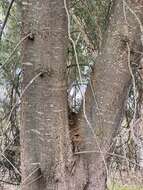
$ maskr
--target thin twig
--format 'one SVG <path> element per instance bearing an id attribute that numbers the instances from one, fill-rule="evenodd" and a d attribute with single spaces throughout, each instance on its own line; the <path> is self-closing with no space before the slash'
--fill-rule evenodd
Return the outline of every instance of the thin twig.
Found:
<path id="1" fill-rule="evenodd" d="M 21 185 L 27 184 L 27 180 L 34 174 L 38 171 L 40 167 L 38 167 L 34 169 L 23 181 Z"/>
<path id="2" fill-rule="evenodd" d="M 127 47 L 127 52 L 128 54 L 127 59 L 129 72 L 131 76 L 132 80 L 133 89 L 134 103 L 134 110 L 133 117 L 130 124 L 130 129 L 132 137 L 136 145 L 139 146 L 140 144 L 134 133 L 134 126 L 136 121 L 137 107 L 137 95 L 136 90 L 137 92 L 136 86 L 135 75 L 134 77 L 133 71 L 131 66 L 131 62 L 130 57 L 131 57 L 130 52 L 131 52 L 129 42 L 126 43 Z M 127 27 L 128 25 L 126 12 L 125 8 L 125 4 L 126 6 L 134 16 L 138 22 L 140 27 L 141 32 L 143 32 L 143 27 L 140 20 L 136 14 L 127 4 L 124 0 L 123 1 L 123 9 L 124 17 Z"/>
<path id="3" fill-rule="evenodd" d="M 21 100 L 23 96 L 28 89 L 32 84 L 41 74 L 41 72 L 39 73 L 31 79 L 31 80 L 26 86 L 22 92 L 20 98 L 19 96 L 19 100 Z M 11 116 L 13 112 L 16 108 L 16 107 L 20 105 L 21 102 L 17 101 L 13 106 L 11 110 L 7 120 L 7 124 L 5 128 L 6 131 L 9 126 L 10 124 L 9 120 L 10 121 Z"/>
<path id="4" fill-rule="evenodd" d="M 10 13 L 10 11 L 15 0 L 11 0 L 11 1 L 7 10 L 6 14 L 2 27 L 0 29 L 0 40 L 1 40 L 3 32 L 9 17 Z"/>
<path id="5" fill-rule="evenodd" d="M 132 10 L 129 6 L 125 0 L 123 0 L 123 4 L 125 4 L 125 5 L 135 18 L 137 21 L 140 27 L 141 32 L 143 35 L 143 26 L 141 21 L 135 12 L 135 11 Z"/>
<path id="6" fill-rule="evenodd" d="M 135 163 L 131 160 L 129 159 L 125 156 L 120 155 L 115 153 L 105 152 L 103 153 L 106 154 L 117 157 L 121 158 L 126 160 L 126 159 L 130 162 L 138 166 L 141 166 L 139 164 Z M 93 150 L 88 150 L 90 151 L 81 151 L 73 153 L 76 155 L 85 154 L 87 154 L 97 153 L 101 154 L 101 152 Z"/>
<path id="7" fill-rule="evenodd" d="M 10 185 L 19 186 L 20 184 L 18 182 L 18 184 L 10 182 L 11 181 L 5 181 L 0 179 L 0 183 L 9 184 Z"/>
<path id="8" fill-rule="evenodd" d="M 13 168 L 21 177 L 21 173 L 12 163 L 1 151 L 0 153 L 7 161 Z"/>
<path id="9" fill-rule="evenodd" d="M 21 100 L 23 96 L 28 89 L 36 79 L 40 76 L 42 72 L 40 72 L 35 76 L 34 76 L 26 86 L 22 92 L 19 98 L 19 100 Z M 8 123 L 9 121 L 13 111 L 20 103 L 17 101 L 12 108 L 8 118 Z"/>
<path id="10" fill-rule="evenodd" d="M 79 79 L 82 84 L 82 78 L 79 64 L 78 57 L 76 49 L 76 46 L 74 41 L 71 36 L 70 27 L 70 15 L 67 7 L 67 3 L 66 0 L 64 0 L 64 6 L 66 11 L 68 23 L 68 35 L 69 39 L 71 42 L 73 46 L 75 56 L 75 60 L 77 65 L 79 75 Z M 93 137 L 94 137 L 98 148 L 101 153 L 103 161 L 104 162 L 107 174 L 108 177 L 108 170 L 105 158 L 104 159 L 104 154 L 103 154 L 97 139 L 97 137 L 91 124 L 89 120 L 88 119 L 86 112 L 85 103 L 85 96 L 86 95 L 82 94 L 83 98 L 83 111 L 84 117 L 88 127 L 91 131 L 93 135 Z"/>
<path id="11" fill-rule="evenodd" d="M 7 64 L 9 63 L 7 62 L 9 62 L 11 58 L 14 54 L 19 46 L 23 43 L 24 40 L 28 38 L 31 33 L 29 33 L 19 41 L 12 52 L 6 60 L 0 67 L 0 71 L 1 71 L 3 67 Z"/>
<path id="12" fill-rule="evenodd" d="M 70 15 L 67 7 L 67 3 L 66 0 L 64 0 L 64 5 L 67 16 L 68 24 L 68 37 L 70 41 L 72 44 L 75 56 L 75 60 L 77 65 L 79 76 L 81 83 L 82 81 L 82 79 L 81 72 L 79 64 L 78 57 L 76 49 L 76 46 L 74 41 L 71 36 L 70 27 L 71 27 L 70 20 Z"/>

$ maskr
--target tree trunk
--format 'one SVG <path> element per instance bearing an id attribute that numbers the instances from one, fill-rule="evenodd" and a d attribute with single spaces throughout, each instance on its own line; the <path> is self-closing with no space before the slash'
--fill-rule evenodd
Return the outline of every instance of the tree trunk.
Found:
<path id="1" fill-rule="evenodd" d="M 21 116 L 22 123 L 21 124 L 21 142 L 22 152 L 21 156 L 22 160 L 22 182 L 24 190 L 43 190 L 60 189 L 67 190 L 65 175 L 66 177 L 65 169 L 70 161 L 71 147 L 69 137 L 68 125 L 67 102 L 66 66 L 65 55 L 66 50 L 65 46 L 67 39 L 67 21 L 64 6 L 64 1 L 58 0 L 33 0 L 31 1 L 23 1 L 23 12 L 22 16 L 23 26 L 23 37 L 30 33 L 29 37 L 24 42 L 22 53 L 23 83 L 22 88 L 25 92 L 22 99 Z"/>
<path id="2" fill-rule="evenodd" d="M 125 8 L 126 16 L 124 13 L 123 1 L 119 1 L 115 1 L 111 16 L 108 30 L 105 36 L 100 55 L 97 58 L 96 63 L 89 88 L 88 89 L 85 100 L 85 105 L 83 105 L 83 111 L 80 115 L 77 122 L 76 127 L 79 130 L 83 140 L 80 145 L 76 145 L 79 153 L 76 155 L 85 156 L 84 162 L 88 163 L 87 167 L 88 169 L 87 177 L 88 181 L 87 183 L 86 190 L 106 190 L 106 181 L 108 174 L 108 161 L 109 155 L 107 152 L 111 151 L 113 144 L 112 145 L 113 139 L 118 132 L 119 127 L 121 123 L 124 108 L 124 104 L 127 97 L 128 87 L 131 81 L 131 74 L 129 70 L 129 66 L 133 61 L 136 54 L 132 51 L 140 47 L 140 43 L 135 43 L 137 39 L 141 37 L 141 32 L 137 21 L 134 12 L 138 17 L 139 19 L 143 17 L 142 12 L 142 2 L 138 1 L 126 1 L 131 10 L 129 10 L 125 3 Z M 130 53 L 127 46 L 129 46 L 132 53 L 130 59 L 132 60 L 127 60 Z"/>
<path id="3" fill-rule="evenodd" d="M 30 33 L 30 34 L 23 44 L 22 57 L 23 79 L 22 86 L 24 93 L 22 100 L 21 115 L 21 143 L 22 151 L 21 155 L 22 161 L 22 190 L 105 190 L 107 173 L 105 166 L 107 155 L 104 151 L 109 151 L 112 138 L 120 123 L 130 75 L 128 69 L 127 54 L 127 42 L 131 45 L 133 40 L 136 35 L 137 22 L 130 12 L 127 10 L 127 17 L 129 24 L 132 28 L 126 33 L 127 26 L 124 18 L 122 1 L 116 1 L 110 23 L 100 56 L 97 60 L 97 64 L 92 78 L 92 82 L 99 108 L 95 105 L 95 100 L 90 87 L 88 89 L 86 101 L 86 114 L 81 113 L 79 116 L 71 114 L 72 118 L 70 116 L 71 123 L 68 122 L 66 72 L 65 51 L 67 36 L 67 19 L 64 7 L 64 1 L 58 0 L 36 0 L 28 1 L 23 1 L 23 29 L 23 37 Z M 129 4 L 135 12 L 141 11 L 140 3 L 129 1 Z M 85 151 L 96 151 L 93 153 L 85 153 Z M 75 154 L 75 151 L 80 151 L 80 153 Z M 104 154 L 100 154 L 102 150 Z"/>
<path id="4" fill-rule="evenodd" d="M 138 84 L 139 84 L 138 87 L 138 107 L 137 111 L 138 113 L 136 117 L 136 122 L 135 120 L 133 128 L 134 136 L 135 140 L 133 139 L 136 146 L 137 157 L 137 161 L 139 165 L 139 172 L 141 172 L 142 178 L 143 179 L 143 85 L 140 84 L 143 79 L 143 59 L 141 55 L 141 58 L 138 54 L 139 59 L 138 60 L 139 62 L 137 63 L 139 67 L 138 68 L 139 75 Z M 143 45 L 143 41 L 141 47 L 140 52 L 142 52 Z M 143 182 L 143 180 L 141 181 Z"/>

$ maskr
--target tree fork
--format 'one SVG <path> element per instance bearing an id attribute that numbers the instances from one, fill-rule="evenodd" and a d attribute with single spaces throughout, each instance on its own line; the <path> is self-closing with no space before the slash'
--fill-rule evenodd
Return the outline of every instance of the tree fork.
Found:
<path id="1" fill-rule="evenodd" d="M 65 51 L 67 40 L 67 17 L 64 5 L 64 1 L 58 0 L 36 0 L 28 1 L 23 1 L 22 21 L 23 25 L 23 37 L 31 32 L 35 36 L 23 42 L 22 57 L 22 62 L 23 76 L 22 89 L 24 89 L 39 71 L 39 77 L 30 85 L 22 99 L 21 114 L 21 143 L 22 151 L 21 155 L 22 163 L 22 190 L 105 190 L 107 173 L 103 157 L 104 156 L 105 162 L 107 157 L 106 153 L 109 149 L 113 135 L 117 130 L 121 120 L 124 101 L 126 96 L 125 90 L 130 79 L 127 63 L 127 50 L 121 36 L 125 34 L 126 25 L 123 10 L 123 6 L 122 1 L 116 0 L 106 36 L 106 40 L 104 41 L 101 53 L 97 59 L 97 64 L 92 79 L 93 88 L 96 93 L 96 98 L 99 106 L 99 110 L 95 109 L 95 99 L 89 86 L 86 96 L 86 107 L 77 119 L 75 125 L 83 139 L 77 146 L 79 151 L 87 151 L 94 150 L 100 153 L 79 154 L 75 155 L 72 151 L 72 144 L 70 139 L 67 103 L 66 65 L 65 56 Z M 136 30 L 137 26 L 136 18 L 127 9 L 127 17 L 130 25 L 133 26 L 132 30 L 129 29 L 129 40 L 132 41 L 140 31 Z M 139 16 L 142 15 L 142 8 L 140 3 L 129 0 L 127 3 Z M 97 146 L 97 140 L 101 149 Z M 89 122 L 87 125 L 87 118 Z"/>
<path id="2" fill-rule="evenodd" d="M 107 154 L 111 149 L 112 138 L 116 135 L 122 119 L 124 108 L 124 104 L 127 97 L 127 93 L 131 78 L 128 66 L 128 51 L 127 44 L 129 44 L 131 49 L 134 48 L 140 50 L 141 42 L 137 43 L 137 38 L 141 36 L 140 24 L 137 20 L 136 15 L 142 22 L 143 15 L 142 13 L 143 9 L 141 1 L 133 1 L 129 0 L 125 2 L 126 1 L 115 0 L 114 3 L 109 23 L 108 29 L 105 34 L 103 40 L 101 52 L 97 58 L 96 63 L 89 87 L 88 88 L 85 99 L 85 108 L 83 104 L 83 110 L 80 114 L 77 120 L 76 126 L 82 133 L 83 141 L 78 147 L 79 153 L 75 154 L 81 155 L 80 159 L 84 158 L 83 162 L 87 164 L 87 176 L 88 182 L 86 186 L 86 190 L 106 190 L 106 181 L 108 173 L 108 160 L 109 155 Z M 133 59 L 137 55 L 133 54 Z M 92 94 L 94 90 L 95 94 Z"/>

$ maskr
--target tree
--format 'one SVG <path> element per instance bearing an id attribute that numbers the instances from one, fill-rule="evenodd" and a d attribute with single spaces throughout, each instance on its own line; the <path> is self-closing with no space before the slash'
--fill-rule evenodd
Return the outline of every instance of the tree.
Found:
<path id="1" fill-rule="evenodd" d="M 22 16 L 23 28 L 23 37 L 28 36 L 23 45 L 22 56 L 23 78 L 23 83 L 22 87 L 23 91 L 21 113 L 21 132 L 22 162 L 22 174 L 23 180 L 22 184 L 24 190 L 52 189 L 65 190 L 104 190 L 106 187 L 106 180 L 108 173 L 107 159 L 112 148 L 112 140 L 120 125 L 122 117 L 124 102 L 126 98 L 130 78 L 131 65 L 130 61 L 136 57 L 133 47 L 136 41 L 137 37 L 141 35 L 140 27 L 142 28 L 140 20 L 142 16 L 142 2 L 129 0 L 128 2 L 115 0 L 113 4 L 109 25 L 104 37 L 100 53 L 96 60 L 97 64 L 94 70 L 90 84 L 88 88 L 81 113 L 75 114 L 68 112 L 67 99 L 66 55 L 67 33 L 67 17 L 65 9 L 65 1 L 57 0 L 42 0 L 38 1 L 34 0 L 30 2 L 23 1 L 23 12 Z M 138 42 L 135 46 L 136 50 L 141 46 Z"/>

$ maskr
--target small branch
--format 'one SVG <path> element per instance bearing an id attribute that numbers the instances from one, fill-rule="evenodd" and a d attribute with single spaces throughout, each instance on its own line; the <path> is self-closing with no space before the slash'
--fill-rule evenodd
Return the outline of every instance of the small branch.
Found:
<path id="1" fill-rule="evenodd" d="M 130 47 L 129 42 L 126 43 L 127 47 L 127 51 L 128 55 L 127 56 L 127 60 L 129 72 L 131 76 L 133 88 L 134 102 L 134 110 L 133 117 L 130 124 L 130 128 L 131 134 L 135 144 L 139 147 L 140 147 L 140 143 L 135 134 L 134 128 L 135 126 L 136 121 L 137 107 L 137 93 L 136 82 L 135 78 L 131 65 L 131 59 L 130 61 L 131 55 L 131 51 Z M 127 4 L 124 0 L 123 1 L 123 8 L 124 18 L 127 26 L 128 26 L 127 17 L 125 7 L 126 6 L 132 14 L 133 14 L 137 21 L 140 27 L 141 33 L 142 35 L 143 31 L 143 27 L 142 24 L 140 20 L 136 14 Z"/>
<path id="2" fill-rule="evenodd" d="M 14 48 L 12 52 L 6 60 L 0 67 L 0 73 L 2 71 L 3 67 L 7 64 L 8 64 L 11 59 L 11 58 L 15 53 L 17 49 L 23 42 L 23 41 L 27 39 L 31 33 L 28 33 L 27 35 L 20 40 Z"/>
<path id="3" fill-rule="evenodd" d="M 107 154 L 111 156 L 117 157 L 122 159 L 126 159 L 125 160 L 127 159 L 130 163 L 136 164 L 134 165 L 141 166 L 139 164 L 135 163 L 131 160 L 129 159 L 125 156 L 114 153 L 108 152 L 102 152 L 102 154 L 105 153 L 103 154 Z M 88 151 L 83 151 L 75 152 L 74 155 L 88 154 L 98 153 L 101 154 L 101 152 L 100 151 L 88 150 L 90 151 L 86 150 Z"/>
<path id="4" fill-rule="evenodd" d="M 79 80 L 82 84 L 83 79 L 82 78 L 80 67 L 77 53 L 76 46 L 76 45 L 71 35 L 70 26 L 71 22 L 70 24 L 70 14 L 67 7 L 67 0 L 64 0 L 64 5 L 67 16 L 68 24 L 68 37 L 73 47 L 75 56 L 75 62 L 76 62 L 79 75 Z M 86 95 L 82 94 L 83 98 L 83 114 L 88 127 L 91 131 L 95 140 L 96 140 L 96 144 L 98 148 L 101 153 L 104 164 L 106 169 L 107 175 L 108 177 L 108 170 L 107 166 L 106 161 L 103 154 L 102 153 L 100 145 L 99 145 L 97 137 L 91 124 L 87 116 L 86 111 L 85 100 L 85 96 Z"/>
<path id="5" fill-rule="evenodd" d="M 76 67 L 77 67 L 77 64 L 71 64 L 67 66 L 67 68 Z M 86 64 L 81 63 L 83 64 L 79 64 L 80 67 L 87 66 L 89 67 L 91 65 L 84 63 Z"/>
<path id="6" fill-rule="evenodd" d="M 68 36 L 69 40 L 71 43 L 73 47 L 75 57 L 75 61 L 77 65 L 79 76 L 81 83 L 82 81 L 82 77 L 80 68 L 79 63 L 77 52 L 76 47 L 76 45 L 71 35 L 70 26 L 71 28 L 70 18 L 70 14 L 67 7 L 67 0 L 64 0 L 64 7 L 67 15 L 68 27 Z"/>
<path id="7" fill-rule="evenodd" d="M 15 0 L 11 0 L 11 1 L 7 10 L 7 12 L 2 26 L 0 30 L 0 40 L 1 40 L 3 32 L 9 17 L 10 13 L 10 11 Z"/>
<path id="8" fill-rule="evenodd" d="M 39 73 L 30 80 L 30 81 L 23 90 L 19 98 L 20 101 L 27 90 L 33 83 L 42 73 L 41 71 L 40 73 Z M 13 106 L 11 110 L 8 118 L 8 122 L 9 122 L 12 114 L 15 109 L 21 102 L 17 101 Z"/>
<path id="9" fill-rule="evenodd" d="M 139 25 L 141 33 L 143 33 L 143 27 L 142 23 L 140 19 L 135 12 L 136 11 L 132 11 L 134 10 L 130 8 L 125 0 L 123 0 L 123 3 L 131 13 L 137 21 Z"/>
<path id="10" fill-rule="evenodd" d="M 17 186 L 21 185 L 19 183 L 17 184 L 18 183 L 13 183 L 9 181 L 0 180 L 0 183 L 9 184 L 10 185 Z"/>
<path id="11" fill-rule="evenodd" d="M 17 173 L 21 176 L 21 173 L 13 164 L 2 152 L 0 152 L 1 156 L 5 158 L 7 161 Z"/>

